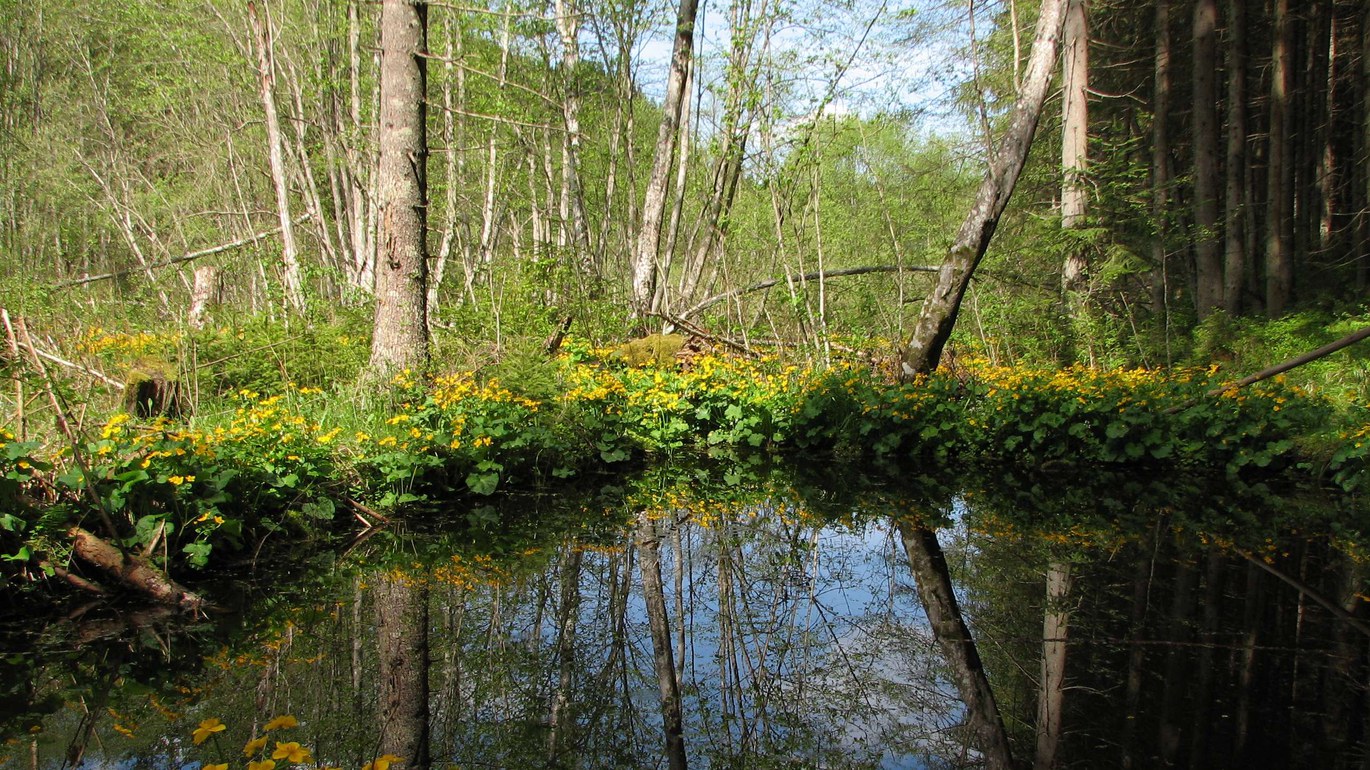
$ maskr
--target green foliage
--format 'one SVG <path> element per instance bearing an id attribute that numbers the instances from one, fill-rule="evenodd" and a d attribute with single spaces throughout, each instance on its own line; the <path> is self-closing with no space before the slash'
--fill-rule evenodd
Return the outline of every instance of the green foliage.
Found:
<path id="1" fill-rule="evenodd" d="M 1323 430 L 1331 413 L 1329 404 L 1279 380 L 1211 396 L 1207 394 L 1223 382 L 1211 371 L 1184 370 L 1169 374 L 1139 370 L 1034 370 L 972 365 L 958 376 L 943 372 L 908 385 L 892 385 L 862 371 L 834 372 L 820 380 L 800 409 L 794 433 L 802 446 L 838 446 L 847 441 L 876 456 L 931 457 L 941 460 L 966 455 L 994 458 L 1016 464 L 1080 463 L 1189 465 L 1222 468 L 1232 474 L 1267 473 L 1299 462 L 1298 440 Z"/>

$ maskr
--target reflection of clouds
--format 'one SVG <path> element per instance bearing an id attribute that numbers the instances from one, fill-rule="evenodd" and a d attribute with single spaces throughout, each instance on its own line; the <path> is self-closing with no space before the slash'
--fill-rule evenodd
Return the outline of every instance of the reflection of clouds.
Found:
<path id="1" fill-rule="evenodd" d="M 687 642 L 684 688 L 688 743 L 736 757 L 750 730 L 770 731 L 762 739 L 752 735 L 751 752 L 774 753 L 823 766 L 902 768 L 939 767 L 939 757 L 956 757 L 965 751 L 954 731 L 964 709 L 942 671 L 940 659 L 904 560 L 885 525 L 789 530 L 765 515 L 708 530 L 687 526 L 682 535 Z M 633 698 L 644 718 L 656 718 L 645 610 L 638 594 L 632 598 L 629 613 L 639 647 L 637 676 L 644 686 Z M 731 587 L 720 613 L 719 560 L 729 562 Z M 670 547 L 663 547 L 663 568 L 669 592 L 674 564 Z"/>

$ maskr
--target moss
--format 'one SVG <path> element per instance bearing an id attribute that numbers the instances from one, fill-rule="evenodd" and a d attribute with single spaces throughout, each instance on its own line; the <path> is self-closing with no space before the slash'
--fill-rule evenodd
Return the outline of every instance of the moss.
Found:
<path id="1" fill-rule="evenodd" d="M 613 357 L 626 362 L 629 366 L 638 367 L 650 365 L 661 367 L 674 364 L 676 354 L 684 347 L 684 337 L 678 334 L 652 334 L 640 339 L 631 341 L 614 350 Z"/>
<path id="2" fill-rule="evenodd" d="M 146 419 L 158 416 L 174 417 L 183 414 L 185 403 L 183 388 L 176 376 L 175 367 L 168 362 L 155 359 L 140 359 L 129 371 L 124 380 L 124 409 L 137 418 Z"/>

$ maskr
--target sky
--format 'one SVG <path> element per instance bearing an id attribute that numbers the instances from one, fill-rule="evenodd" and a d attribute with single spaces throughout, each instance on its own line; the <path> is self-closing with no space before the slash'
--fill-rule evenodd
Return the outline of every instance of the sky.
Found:
<path id="1" fill-rule="evenodd" d="M 1002 2 L 977 3 L 973 9 L 966 0 L 850 0 L 832 3 L 797 0 L 752 0 L 753 7 L 773 10 L 772 56 L 788 94 L 784 112 L 798 120 L 812 115 L 831 93 L 823 112 L 829 115 L 855 114 L 864 116 L 895 112 L 916 115 L 919 132 L 943 135 L 964 133 L 966 123 L 953 101 L 956 88 L 972 76 L 967 51 L 973 30 L 977 38 L 984 38 Z M 712 90 L 722 90 L 723 65 L 731 39 L 728 21 L 730 4 L 727 0 L 702 0 L 696 46 L 704 91 L 700 112 L 708 120 Z M 657 21 L 636 52 L 639 86 L 652 99 L 660 100 L 664 95 L 676 3 L 663 0 Z"/>

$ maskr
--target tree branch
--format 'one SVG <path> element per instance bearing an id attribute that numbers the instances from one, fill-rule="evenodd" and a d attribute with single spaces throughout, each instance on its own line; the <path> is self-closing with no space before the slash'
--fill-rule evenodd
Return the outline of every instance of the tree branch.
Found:
<path id="1" fill-rule="evenodd" d="M 794 277 L 795 280 L 804 281 L 823 280 L 838 277 L 878 273 L 913 272 L 923 272 L 936 273 L 939 268 L 928 266 L 902 266 L 880 265 L 812 272 Z M 680 314 L 679 318 L 687 319 L 716 304 L 741 295 L 770 288 L 787 280 L 786 278 L 772 278 L 737 289 L 730 290 L 705 299 Z"/>
<path id="2" fill-rule="evenodd" d="M 134 272 L 170 266 L 229 251 L 253 243 L 281 232 L 281 227 L 260 232 L 232 242 L 158 262 L 152 262 L 133 268 L 118 270 L 107 273 L 88 276 L 59 283 L 53 286 L 54 290 L 64 289 L 119 277 Z M 294 223 L 301 223 L 311 218 L 307 213 L 295 218 Z"/>

